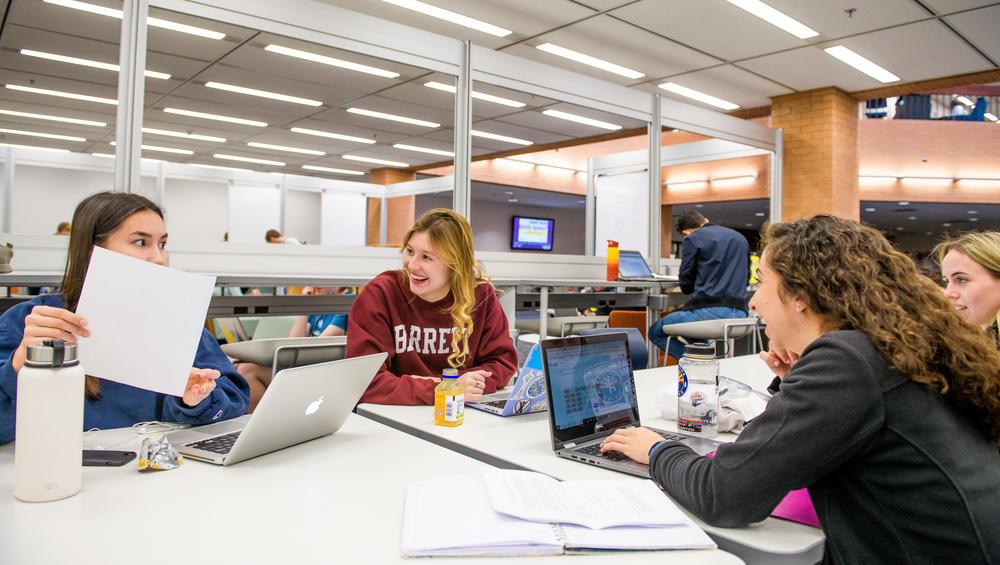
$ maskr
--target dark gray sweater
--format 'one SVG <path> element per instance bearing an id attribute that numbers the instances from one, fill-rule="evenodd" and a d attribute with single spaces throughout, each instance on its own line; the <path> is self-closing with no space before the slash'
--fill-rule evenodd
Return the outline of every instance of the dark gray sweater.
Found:
<path id="1" fill-rule="evenodd" d="M 652 476 L 674 499 L 710 524 L 734 528 L 765 519 L 789 490 L 808 487 L 827 539 L 824 563 L 876 564 L 891 563 L 1000 563 L 1000 452 L 940 395 L 891 368 L 862 332 L 842 331 L 826 334 L 807 348 L 763 413 L 752 421 L 734 443 L 720 446 L 714 460 L 699 456 L 681 443 L 668 443 L 656 451 L 651 462 Z"/>

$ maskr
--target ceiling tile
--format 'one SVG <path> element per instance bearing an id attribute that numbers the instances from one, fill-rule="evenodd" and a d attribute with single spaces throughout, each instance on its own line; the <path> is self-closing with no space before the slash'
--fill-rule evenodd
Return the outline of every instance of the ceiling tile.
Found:
<path id="1" fill-rule="evenodd" d="M 1000 5 L 973 11 L 947 18 L 946 21 L 965 37 L 996 62 L 1000 62 L 1000 32 L 998 32 L 998 23 L 1000 23 Z"/>
<path id="2" fill-rule="evenodd" d="M 718 67 L 671 77 L 670 81 L 737 104 L 743 108 L 751 108 L 770 105 L 770 97 L 794 92 L 774 82 L 732 65 Z M 697 105 L 703 105 L 696 101 L 676 95 L 651 84 L 650 92 Z M 717 109 L 706 105 L 707 108 Z"/>

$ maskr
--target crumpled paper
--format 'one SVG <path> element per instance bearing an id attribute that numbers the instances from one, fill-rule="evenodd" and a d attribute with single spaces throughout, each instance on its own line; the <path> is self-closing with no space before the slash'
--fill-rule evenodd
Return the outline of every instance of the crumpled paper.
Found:
<path id="1" fill-rule="evenodd" d="M 750 386 L 737 380 L 722 376 L 719 380 L 720 406 L 718 421 L 718 432 L 724 432 L 741 433 L 746 423 L 764 411 L 769 396 L 752 390 Z M 661 414 L 664 419 L 677 421 L 677 385 L 668 385 L 658 392 L 656 402 Z"/>

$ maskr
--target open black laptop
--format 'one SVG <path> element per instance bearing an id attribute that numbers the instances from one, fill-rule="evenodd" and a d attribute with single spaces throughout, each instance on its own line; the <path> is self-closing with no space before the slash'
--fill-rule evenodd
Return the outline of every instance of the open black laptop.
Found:
<path id="1" fill-rule="evenodd" d="M 629 250 L 621 250 L 619 256 L 619 272 L 618 279 L 625 281 L 679 281 L 678 277 L 670 275 L 662 275 L 653 273 L 647 262 L 640 252 Z"/>
<path id="2" fill-rule="evenodd" d="M 648 466 L 626 458 L 620 454 L 607 456 L 600 452 L 600 443 L 617 429 L 641 426 L 627 337 L 626 333 L 609 333 L 547 340 L 541 342 L 547 395 L 549 399 L 549 419 L 553 449 L 558 456 L 643 477 L 650 477 Z M 718 442 L 652 429 L 666 439 L 683 441 L 700 454 L 715 450 Z"/>

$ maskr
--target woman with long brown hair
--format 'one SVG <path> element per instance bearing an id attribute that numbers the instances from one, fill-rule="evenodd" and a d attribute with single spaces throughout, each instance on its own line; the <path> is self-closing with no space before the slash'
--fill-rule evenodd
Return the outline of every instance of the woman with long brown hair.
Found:
<path id="1" fill-rule="evenodd" d="M 103 192 L 88 197 L 79 203 L 73 215 L 66 269 L 59 294 L 43 295 L 10 308 L 0 316 L 0 444 L 14 440 L 17 374 L 24 364 L 27 346 L 48 339 L 60 339 L 72 343 L 79 337 L 89 336 L 86 321 L 74 312 L 79 299 L 93 247 L 97 246 L 159 265 L 167 265 L 167 234 L 162 211 L 156 204 L 141 196 L 127 193 Z M 225 356 L 212 336 L 203 331 L 183 397 L 175 397 L 89 376 L 85 380 L 84 429 L 126 427 L 142 421 L 167 421 L 196 424 L 225 420 L 245 414 L 249 397 L 249 387 Z"/>
<path id="2" fill-rule="evenodd" d="M 474 255 L 472 230 L 467 220 L 452 210 L 438 208 L 426 212 L 405 234 L 403 246 L 403 269 L 383 272 L 368 283 L 353 305 L 348 318 L 347 357 L 385 351 L 389 356 L 360 401 L 387 404 L 434 404 L 434 387 L 442 370 L 450 366 L 460 371 L 466 402 L 477 402 L 482 395 L 504 387 L 516 370 L 516 354 L 509 332 L 509 325 L 492 286 Z"/>
<path id="3" fill-rule="evenodd" d="M 932 281 L 918 274 L 912 261 L 871 228 L 829 215 L 772 225 L 765 231 L 759 273 L 760 285 L 750 304 L 766 323 L 772 352 L 761 355 L 783 380 L 762 415 L 752 420 L 734 443 L 720 445 L 714 459 L 699 456 L 682 442 L 662 442 L 659 436 L 643 428 L 616 432 L 602 447 L 650 464 L 651 476 L 676 500 L 709 523 L 734 527 L 765 519 L 787 492 L 807 486 L 826 536 L 825 563 L 1000 563 L 1000 359 L 1000 355 L 980 329 L 964 320 Z"/>

